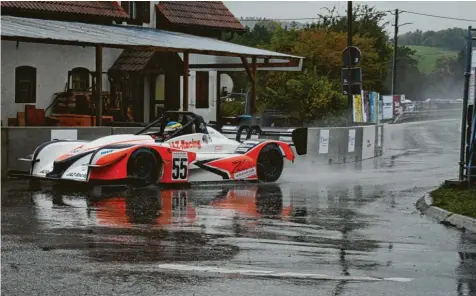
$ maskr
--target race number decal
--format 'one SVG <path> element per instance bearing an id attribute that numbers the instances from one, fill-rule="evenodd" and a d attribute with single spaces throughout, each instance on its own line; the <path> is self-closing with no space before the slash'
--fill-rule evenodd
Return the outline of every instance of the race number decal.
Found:
<path id="1" fill-rule="evenodd" d="M 187 180 L 188 176 L 188 157 L 187 152 L 173 152 L 172 155 L 172 180 Z"/>

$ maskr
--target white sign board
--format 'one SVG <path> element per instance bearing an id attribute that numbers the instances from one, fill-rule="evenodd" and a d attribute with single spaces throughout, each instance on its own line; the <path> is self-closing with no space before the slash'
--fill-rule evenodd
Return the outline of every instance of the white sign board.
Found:
<path id="1" fill-rule="evenodd" d="M 469 81 L 469 96 L 468 101 L 471 102 L 475 99 L 476 85 L 476 49 L 473 49 L 472 53 L 471 62 L 471 72 L 470 70 L 471 75 Z"/>
<path id="2" fill-rule="evenodd" d="M 382 99 L 383 106 L 382 107 L 383 119 L 389 119 L 393 118 L 393 96 L 383 96 Z"/>
<path id="3" fill-rule="evenodd" d="M 348 152 L 354 152 L 355 150 L 355 134 L 356 130 L 355 129 L 351 129 L 349 130 L 348 141 Z"/>
<path id="4" fill-rule="evenodd" d="M 320 134 L 319 149 L 319 154 L 326 154 L 328 153 L 329 143 L 329 130 L 320 130 Z"/>
<path id="5" fill-rule="evenodd" d="M 364 127 L 363 132 L 362 153 L 362 159 L 366 159 L 373 158 L 375 155 L 374 149 L 375 143 L 375 127 L 373 126 L 367 126 L 369 127 Z"/>
<path id="6" fill-rule="evenodd" d="M 75 129 L 62 129 L 64 130 L 58 129 L 52 129 L 51 132 L 51 140 L 57 139 L 58 140 L 77 140 L 77 130 Z"/>

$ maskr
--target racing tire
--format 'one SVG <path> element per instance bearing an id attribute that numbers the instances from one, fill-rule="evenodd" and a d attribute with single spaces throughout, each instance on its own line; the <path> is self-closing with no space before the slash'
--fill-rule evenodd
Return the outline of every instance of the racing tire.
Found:
<path id="1" fill-rule="evenodd" d="M 129 158 L 127 165 L 127 172 L 128 176 L 138 181 L 137 182 L 136 185 L 140 186 L 140 187 L 152 185 L 157 183 L 161 161 L 160 156 L 152 150 L 144 148 L 139 148 L 133 152 Z"/>
<path id="2" fill-rule="evenodd" d="M 283 170 L 284 164 L 283 156 L 279 148 L 275 144 L 265 145 L 258 155 L 257 164 L 257 173 L 259 181 L 268 182 L 274 182 L 279 179 L 281 175 Z"/>

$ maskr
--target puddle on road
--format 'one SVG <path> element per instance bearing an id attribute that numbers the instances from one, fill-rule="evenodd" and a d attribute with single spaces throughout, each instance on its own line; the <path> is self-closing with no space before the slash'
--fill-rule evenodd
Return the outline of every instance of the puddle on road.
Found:
<path id="1" fill-rule="evenodd" d="M 141 189 L 127 194 L 119 194 L 104 198 L 91 198 L 84 196 L 42 192 L 3 191 L 2 205 L 6 210 L 2 215 L 2 229 L 5 234 L 23 235 L 35 240 L 43 250 L 86 250 L 96 261 L 177 261 L 218 260 L 235 256 L 238 250 L 235 244 L 226 244 L 226 238 L 237 237 L 315 244 L 331 248 L 335 246 L 342 247 L 342 233 L 364 227 L 368 218 L 352 209 L 373 199 L 362 198 L 362 187 L 358 186 L 352 190 L 344 190 L 331 187 L 312 193 L 303 189 L 296 190 L 289 186 L 248 184 L 236 186 L 212 186 L 182 190 Z M 368 250 L 379 247 L 376 242 L 361 239 L 356 243 L 348 243 L 349 249 Z M 30 229 L 19 230 L 22 225 L 30 225 Z"/>

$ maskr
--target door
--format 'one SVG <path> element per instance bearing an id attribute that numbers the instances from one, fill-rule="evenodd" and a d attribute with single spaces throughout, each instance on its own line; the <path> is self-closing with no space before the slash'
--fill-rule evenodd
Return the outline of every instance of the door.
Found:
<path id="1" fill-rule="evenodd" d="M 165 111 L 166 107 L 165 94 L 165 74 L 160 74 L 154 73 L 150 75 L 150 121 L 156 120 L 161 112 Z"/>

